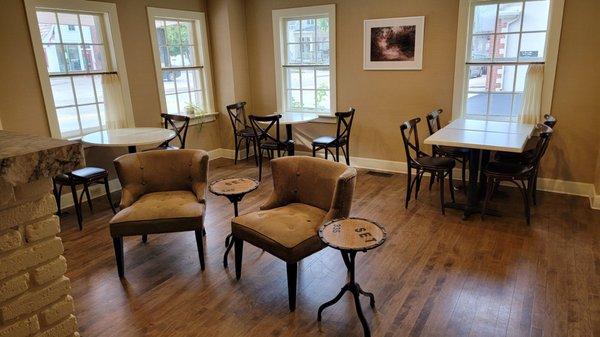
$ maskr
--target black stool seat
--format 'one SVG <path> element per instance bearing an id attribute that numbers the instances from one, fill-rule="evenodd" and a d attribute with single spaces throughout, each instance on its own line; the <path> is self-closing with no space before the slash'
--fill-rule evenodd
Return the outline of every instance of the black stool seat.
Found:
<path id="1" fill-rule="evenodd" d="M 84 167 L 86 168 L 79 169 L 71 172 L 70 175 L 72 175 L 73 179 L 78 180 L 93 180 L 102 178 L 108 175 L 108 173 L 106 169 L 94 167 Z M 69 184 L 69 174 L 62 173 L 54 177 L 56 182 L 60 182 L 64 185 Z"/>
<path id="2" fill-rule="evenodd" d="M 93 207 L 91 201 L 91 196 L 89 190 L 89 186 L 95 184 L 103 184 L 105 187 L 106 195 L 112 209 L 113 213 L 117 214 L 111 198 L 108 180 L 108 172 L 105 168 L 91 167 L 86 167 L 67 173 L 62 173 L 53 177 L 53 191 L 57 205 L 57 213 L 61 215 L 61 204 L 62 186 L 69 186 L 72 192 L 75 211 L 76 211 L 79 228 L 82 231 L 82 217 L 81 206 L 83 195 L 85 194 L 91 212 L 93 212 Z M 83 189 L 80 196 L 78 197 L 76 189 L 77 185 L 83 185 Z"/>
<path id="3" fill-rule="evenodd" d="M 429 169 L 442 169 L 446 170 L 449 169 L 454 168 L 455 164 L 455 160 L 451 158 L 443 157 L 433 157 L 426 156 L 420 157 L 415 159 L 416 162 L 423 167 Z"/>

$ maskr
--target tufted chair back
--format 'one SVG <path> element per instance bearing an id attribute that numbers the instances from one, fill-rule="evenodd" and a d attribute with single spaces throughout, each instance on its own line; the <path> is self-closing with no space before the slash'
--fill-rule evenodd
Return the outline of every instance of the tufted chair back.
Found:
<path id="1" fill-rule="evenodd" d="M 300 156 L 278 158 L 271 161 L 272 174 L 274 186 L 274 190 L 268 201 L 260 208 L 264 210 L 283 206 L 292 203 L 302 203 L 317 207 L 327 212 L 324 221 L 349 216 L 357 173 L 355 169 L 344 164 L 313 157 Z"/>
<path id="2" fill-rule="evenodd" d="M 208 170 L 208 155 L 204 150 L 180 149 L 182 150 L 162 151 L 158 150 L 124 155 L 115 159 L 114 163 L 122 188 L 121 208 L 128 207 L 143 195 L 148 193 L 169 191 L 186 190 L 194 192 L 200 203 L 204 201 Z"/>

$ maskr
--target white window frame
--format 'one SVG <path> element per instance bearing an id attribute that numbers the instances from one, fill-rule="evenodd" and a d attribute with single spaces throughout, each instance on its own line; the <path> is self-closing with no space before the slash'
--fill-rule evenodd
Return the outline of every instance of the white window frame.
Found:
<path id="1" fill-rule="evenodd" d="M 205 13 L 198 12 L 149 7 L 147 8 L 152 48 L 154 59 L 156 77 L 160 99 L 161 111 L 167 113 L 167 108 L 164 85 L 162 78 L 162 71 L 159 48 L 157 38 L 157 32 L 155 24 L 155 20 L 160 19 L 183 20 L 193 21 L 193 26 L 195 30 L 195 45 L 199 48 L 199 52 L 197 56 L 202 67 L 201 69 L 203 82 L 203 87 L 205 91 L 205 98 L 206 110 L 203 116 L 205 122 L 213 120 L 216 114 L 214 106 L 214 99 L 212 81 L 212 70 L 208 45 L 208 35 Z M 183 116 L 185 112 L 180 111 Z"/>
<path id="2" fill-rule="evenodd" d="M 317 113 L 322 117 L 331 117 L 335 115 L 336 109 L 336 31 L 335 4 L 326 5 L 274 10 L 272 11 L 273 33 L 274 43 L 275 75 L 277 110 L 280 114 L 289 112 L 286 106 L 286 102 L 284 84 L 283 67 L 282 60 L 284 59 L 285 51 L 284 44 L 280 42 L 284 40 L 284 35 L 287 29 L 283 26 L 285 19 L 321 16 L 327 16 L 329 19 L 329 39 L 330 61 L 329 65 L 330 73 L 330 113 Z"/>
<path id="3" fill-rule="evenodd" d="M 45 60 L 45 56 L 37 19 L 37 10 L 47 9 L 53 11 L 61 10 L 79 12 L 89 12 L 102 15 L 103 23 L 108 40 L 104 42 L 108 47 L 106 59 L 109 70 L 118 72 L 121 85 L 124 109 L 124 115 L 127 125 L 135 125 L 134 120 L 128 80 L 117 14 L 116 4 L 103 2 L 80 0 L 24 0 L 29 29 L 34 51 L 35 58 L 46 109 L 51 134 L 52 138 L 63 138 L 60 131 L 58 119 L 55 108 L 50 79 Z"/>
<path id="4" fill-rule="evenodd" d="M 495 3 L 499 0 L 460 0 L 457 34 L 457 40 L 455 61 L 454 84 L 452 117 L 453 119 L 466 117 L 466 100 L 468 88 L 468 83 L 466 74 L 469 68 L 467 64 L 470 51 L 469 48 L 472 28 L 471 23 L 472 12 L 476 4 Z M 564 0 L 550 0 L 549 14 L 545 48 L 544 79 L 542 91 L 541 114 L 550 114 L 560 39 L 564 4 Z M 502 0 L 502 2 L 511 2 L 511 0 Z M 475 116 L 469 116 L 469 118 L 478 118 Z M 488 116 L 488 120 L 493 120 Z"/>

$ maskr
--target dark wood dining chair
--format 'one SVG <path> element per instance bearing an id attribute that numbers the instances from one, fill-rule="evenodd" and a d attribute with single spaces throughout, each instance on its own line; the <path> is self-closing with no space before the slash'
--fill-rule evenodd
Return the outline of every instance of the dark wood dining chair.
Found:
<path id="1" fill-rule="evenodd" d="M 246 154 L 247 158 L 249 155 L 249 146 L 251 142 L 252 144 L 255 156 L 255 162 L 258 167 L 259 162 L 257 155 L 257 151 L 255 135 L 251 125 L 248 121 L 245 110 L 246 102 L 239 102 L 237 103 L 226 106 L 233 130 L 235 153 L 234 164 L 237 164 L 239 150 L 242 142 L 245 142 Z"/>
<path id="2" fill-rule="evenodd" d="M 161 113 L 161 117 L 163 118 L 164 122 L 164 128 L 173 130 L 176 136 L 164 142 L 157 147 L 157 149 L 166 149 L 170 150 L 177 149 L 185 149 L 186 138 L 191 118 L 189 116 L 172 114 Z M 171 145 L 170 142 L 177 138 L 180 143 L 179 147 Z M 181 125 L 177 125 L 178 122 Z"/>
<path id="3" fill-rule="evenodd" d="M 74 208 L 76 213 L 79 229 L 83 230 L 83 220 L 81 206 L 83 199 L 83 195 L 85 194 L 90 211 L 93 212 L 93 207 L 89 190 L 90 185 L 100 184 L 104 185 L 107 198 L 113 212 L 116 213 L 110 192 L 108 181 L 108 173 L 106 169 L 95 167 L 86 167 L 67 173 L 63 173 L 53 177 L 53 193 L 55 197 L 57 205 L 57 213 L 60 217 L 61 213 L 61 199 L 63 186 L 69 186 L 73 197 Z M 79 185 L 83 185 L 83 190 L 79 196 L 76 190 Z"/>
<path id="4" fill-rule="evenodd" d="M 493 161 L 489 162 L 483 172 L 487 180 L 487 189 L 481 215 L 483 219 L 487 205 L 497 185 L 504 180 L 517 186 L 523 197 L 525 217 L 528 225 L 530 224 L 530 196 L 533 192 L 538 171 L 541 160 L 547 149 L 553 130 L 549 126 L 540 123 L 536 125 L 535 134 L 537 141 L 532 158 L 525 162 L 509 162 Z"/>
<path id="5" fill-rule="evenodd" d="M 500 152 L 496 152 L 494 155 L 494 161 L 509 163 L 527 163 L 531 161 L 535 155 L 535 151 L 539 141 L 538 136 L 534 134 L 528 140 L 522 153 Z M 544 119 L 542 123 L 554 130 L 555 126 L 557 122 L 556 118 L 548 114 L 544 114 Z M 537 205 L 537 180 L 538 170 L 536 169 L 531 195 L 533 205 Z M 497 189 L 498 185 L 494 188 Z"/>
<path id="6" fill-rule="evenodd" d="M 328 136 L 323 136 L 313 139 L 312 144 L 312 153 L 314 158 L 316 156 L 316 152 L 323 149 L 325 152 L 325 159 L 328 159 L 328 152 L 330 153 L 336 162 L 339 162 L 340 156 L 340 148 L 342 151 L 347 165 L 350 165 L 350 155 L 349 150 L 350 134 L 355 112 L 355 108 L 349 108 L 349 110 L 345 112 L 336 112 L 335 115 L 337 119 L 336 137 Z M 335 154 L 333 153 L 332 148 L 335 148 Z"/>
<path id="7" fill-rule="evenodd" d="M 259 181 L 262 179 L 262 165 L 263 151 L 265 151 L 269 159 L 273 159 L 275 151 L 277 152 L 277 157 L 280 157 L 283 150 L 285 154 L 289 154 L 294 145 L 294 140 L 289 140 L 281 141 L 280 134 L 280 120 L 282 116 L 279 114 L 275 114 L 271 115 L 261 116 L 250 115 L 249 118 L 254 134 L 258 151 Z M 276 135 L 272 136 L 269 132 L 272 131 Z"/>
<path id="8" fill-rule="evenodd" d="M 432 145 L 432 155 L 435 156 L 447 157 L 452 158 L 461 163 L 461 174 L 462 188 L 465 194 L 467 193 L 466 182 L 466 170 L 470 154 L 470 150 L 466 148 L 447 146 Z M 427 114 L 426 118 L 429 134 L 432 135 L 441 129 L 440 115 L 444 111 L 441 109 L 437 109 Z M 433 176 L 430 182 L 430 190 L 434 180 Z"/>
<path id="9" fill-rule="evenodd" d="M 436 157 L 430 156 L 421 150 L 419 143 L 417 125 L 421 120 L 420 118 L 415 118 L 403 123 L 400 128 L 406 156 L 407 166 L 407 188 L 406 192 L 405 209 L 408 205 L 414 184 L 415 192 L 415 199 L 417 199 L 422 177 L 425 172 L 437 177 L 439 183 L 442 214 L 445 214 L 444 185 L 444 180 L 446 176 L 448 177 L 452 202 L 455 202 L 452 175 L 452 171 L 455 165 L 455 160 L 447 157 Z M 412 169 L 416 169 L 416 175 L 414 180 L 412 180 Z"/>

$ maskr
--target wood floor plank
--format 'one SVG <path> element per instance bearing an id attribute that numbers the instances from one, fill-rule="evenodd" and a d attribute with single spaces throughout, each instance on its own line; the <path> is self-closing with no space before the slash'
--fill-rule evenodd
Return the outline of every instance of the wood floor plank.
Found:
<path id="1" fill-rule="evenodd" d="M 520 194 L 509 188 L 503 188 L 507 195 L 492 199 L 492 206 L 505 212 L 501 218 L 488 217 L 483 221 L 476 216 L 463 222 L 458 211 L 448 210 L 446 216 L 441 216 L 437 186 L 431 191 L 421 189 L 418 200 L 411 200 L 408 210 L 404 209 L 406 175 L 377 176 L 360 169 L 351 214 L 372 219 L 384 225 L 388 233 L 387 243 L 377 249 L 357 255 L 357 280 L 364 289 L 375 294 L 376 310 L 371 310 L 365 297 L 361 304 L 375 336 L 600 336 L 600 212 L 591 210 L 585 198 L 540 192 L 537 207 L 533 207 L 531 227 L 524 223 Z M 288 310 L 285 263 L 250 245 L 245 244 L 242 279 L 235 280 L 232 253 L 229 269 L 223 269 L 224 238 L 229 233 L 233 207 L 225 198 L 208 195 L 205 246 L 206 271 L 200 271 L 193 232 L 151 235 L 145 245 L 138 236 L 125 238 L 125 280 L 118 279 L 108 224 L 112 213 L 103 199 L 94 200 L 95 215 L 84 208 L 84 231 L 79 231 L 72 214 L 61 219 L 62 234 L 80 329 L 83 336 L 355 336 L 362 336 L 362 328 L 356 315 L 352 298 L 348 294 L 335 305 L 326 309 L 321 324 L 315 320 L 318 307 L 337 293 L 348 279 L 339 251 L 327 248 L 303 260 L 299 265 L 297 310 L 291 314 Z M 257 170 L 252 161 L 243 161 L 234 166 L 231 160 L 220 159 L 210 162 L 210 179 L 238 176 L 256 177 Z M 266 167 L 260 188 L 246 196 L 240 204 L 240 213 L 256 211 L 272 191 L 271 173 Z M 460 191 L 456 198 L 465 199 Z"/>

